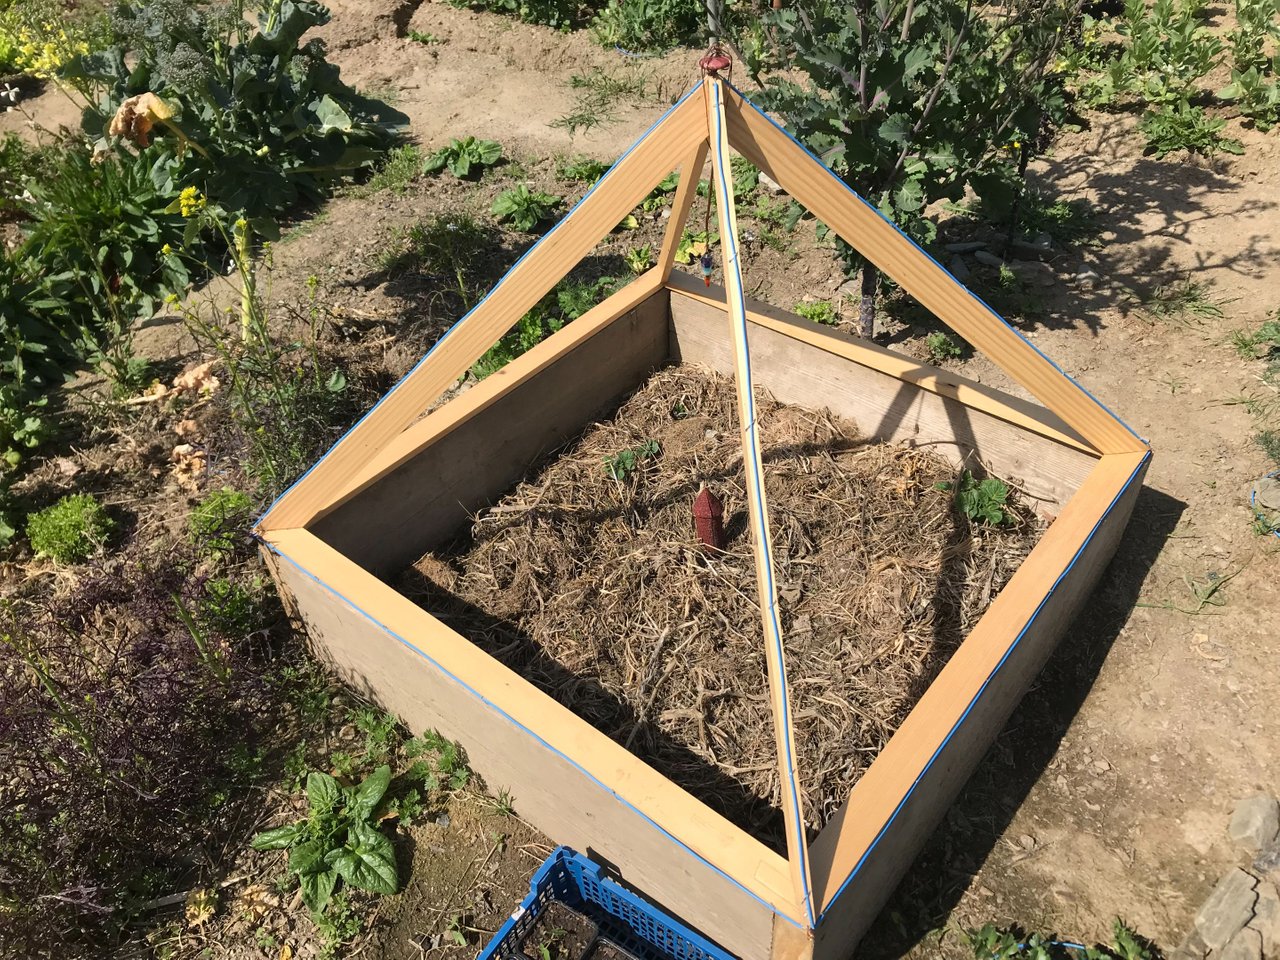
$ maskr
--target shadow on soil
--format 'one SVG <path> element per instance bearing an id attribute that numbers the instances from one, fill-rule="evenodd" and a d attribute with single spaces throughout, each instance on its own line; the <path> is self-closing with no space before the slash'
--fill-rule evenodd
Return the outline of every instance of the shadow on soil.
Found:
<path id="1" fill-rule="evenodd" d="M 1106 568 L 1087 605 L 974 774 L 940 826 L 934 832 L 861 943 L 859 956 L 871 960 L 894 960 L 910 953 L 927 935 L 948 924 L 950 915 L 1050 762 L 1097 677 L 1108 654 L 1136 605 L 1144 581 L 1163 545 L 1178 524 L 1186 504 L 1149 487 L 1141 489 L 1131 520 L 1113 560 Z"/>

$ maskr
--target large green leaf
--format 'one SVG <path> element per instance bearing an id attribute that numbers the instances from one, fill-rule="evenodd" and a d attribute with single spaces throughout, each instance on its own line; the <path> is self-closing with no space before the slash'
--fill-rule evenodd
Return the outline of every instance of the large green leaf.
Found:
<path id="1" fill-rule="evenodd" d="M 326 93 L 314 105 L 314 111 L 321 124 L 321 132 L 327 134 L 332 131 L 348 132 L 352 129 L 353 123 L 351 118 L 343 108 Z"/>
<path id="2" fill-rule="evenodd" d="M 376 893 L 391 894 L 398 890 L 398 878 L 394 850 L 389 839 L 378 830 L 363 821 L 352 824 L 346 846 L 330 852 L 326 861 L 351 885 Z"/>
<path id="3" fill-rule="evenodd" d="M 261 850 L 284 849 L 292 846 L 302 835 L 304 824 L 291 824 L 264 831 L 256 835 L 251 842 L 252 849 Z"/>
<path id="4" fill-rule="evenodd" d="M 329 851 L 327 844 L 320 840 L 311 840 L 292 847 L 289 859 L 289 871 L 301 875 L 312 874 L 326 870 L 326 855 Z"/>
<path id="5" fill-rule="evenodd" d="M 300 877 L 300 884 L 304 902 L 308 908 L 315 912 L 322 911 L 331 897 L 338 878 L 338 873 L 331 869 L 321 872 L 304 875 Z"/>
<path id="6" fill-rule="evenodd" d="M 337 781 L 331 776 L 322 772 L 314 771 L 309 774 L 307 781 L 307 792 L 311 813 L 318 816 L 322 816 L 331 812 L 340 800 L 342 791 Z"/>
<path id="7" fill-rule="evenodd" d="M 364 820 L 370 817 L 387 790 L 391 779 L 391 768 L 384 764 L 366 776 L 356 791 L 350 807 L 352 816 L 359 820 Z"/>

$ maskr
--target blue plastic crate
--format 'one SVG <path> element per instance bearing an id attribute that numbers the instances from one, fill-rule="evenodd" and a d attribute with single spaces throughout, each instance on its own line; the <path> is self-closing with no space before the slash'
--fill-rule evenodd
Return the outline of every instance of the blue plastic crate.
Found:
<path id="1" fill-rule="evenodd" d="M 588 917 L 599 926 L 600 935 L 633 954 L 640 960 L 735 960 L 732 956 L 643 899 L 605 876 L 598 865 L 567 847 L 558 847 L 532 877 L 529 894 L 479 955 L 478 960 L 501 960 L 519 953 L 523 938 L 533 927 L 548 903 L 558 901 Z"/>

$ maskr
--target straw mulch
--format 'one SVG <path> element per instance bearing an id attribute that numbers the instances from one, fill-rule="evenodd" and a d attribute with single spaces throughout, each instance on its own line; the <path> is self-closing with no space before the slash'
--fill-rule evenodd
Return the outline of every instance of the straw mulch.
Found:
<path id="1" fill-rule="evenodd" d="M 590 425 L 578 440 L 474 520 L 469 536 L 421 559 L 397 584 L 409 596 L 687 790 L 775 848 L 783 849 L 775 749 L 732 381 L 693 367 L 675 367 L 657 373 L 607 421 Z M 1028 511 L 1012 529 L 972 528 L 935 484 L 956 479 L 953 467 L 935 454 L 896 445 L 860 442 L 855 425 L 826 413 L 781 405 L 761 391 L 758 401 L 780 600 L 806 818 L 812 830 L 824 824 L 1033 545 L 1039 529 Z M 723 500 L 730 542 L 723 555 L 699 547 L 692 518 L 692 500 L 705 484 Z M 655 439 L 659 450 L 622 481 L 609 477 L 604 460 Z"/>

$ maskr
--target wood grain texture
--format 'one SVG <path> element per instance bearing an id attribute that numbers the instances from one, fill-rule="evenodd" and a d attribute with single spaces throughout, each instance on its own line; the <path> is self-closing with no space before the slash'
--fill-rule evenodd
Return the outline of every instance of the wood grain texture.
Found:
<path id="1" fill-rule="evenodd" d="M 1044 513 L 1056 514 L 1097 464 L 1097 456 L 1029 430 L 918 384 L 938 376 L 950 380 L 950 376 L 885 350 L 868 350 L 842 336 L 819 329 L 813 323 L 774 310 L 769 318 L 753 311 L 749 313 L 752 363 L 757 384 L 769 390 L 779 401 L 813 409 L 828 409 L 857 423 L 864 436 L 930 448 L 960 466 L 974 454 L 990 471 L 1020 486 Z M 727 375 L 733 371 L 733 354 L 722 330 L 727 321 L 724 305 L 702 297 L 693 298 L 673 286 L 671 294 L 672 354 L 683 362 L 701 363 Z M 1000 395 L 991 390 L 984 398 L 989 408 L 1001 410 Z M 911 379 L 901 379 L 894 373 L 906 373 Z"/>
<path id="2" fill-rule="evenodd" d="M 799 920 L 786 861 L 667 779 L 528 682 L 306 530 L 277 530 L 265 535 L 268 548 L 291 559 L 275 563 L 285 591 L 295 599 L 313 640 L 338 666 L 346 682 L 403 718 L 413 731 L 433 728 L 463 744 L 473 765 L 492 789 L 510 788 L 518 813 L 554 839 L 595 853 L 618 867 L 626 880 L 742 958 L 762 960 L 769 955 L 774 911 Z"/>
<path id="3" fill-rule="evenodd" d="M 812 900 L 802 799 L 795 762 L 794 731 L 791 723 L 780 616 L 777 607 L 777 589 L 772 572 L 773 550 L 763 466 L 754 401 L 741 274 L 738 262 L 738 236 L 731 170 L 720 79 L 708 78 L 704 83 L 711 140 L 712 178 L 717 198 L 717 208 L 728 303 L 726 320 L 733 349 L 733 376 L 736 388 L 740 440 L 742 447 L 759 608 L 761 616 L 781 790 L 781 807 L 785 824 L 789 864 L 792 872 L 795 900 L 803 905 L 810 926 L 817 920 Z"/>
<path id="4" fill-rule="evenodd" d="M 451 423 L 461 422 L 501 396 L 505 391 L 532 378 L 599 332 L 658 293 L 661 288 L 661 272 L 655 268 L 638 277 L 584 314 L 502 368 L 407 427 L 358 469 L 329 504 L 316 512 L 315 518 L 322 517 L 374 482 L 384 477 L 416 454 L 424 445 L 448 430 Z M 664 293 L 662 301 L 665 308 L 667 298 Z"/>
<path id="5" fill-rule="evenodd" d="M 501 280 L 488 296 L 433 347 L 431 353 L 270 510 L 259 527 L 285 529 L 304 525 L 337 496 L 363 465 L 411 423 L 558 282 L 670 172 L 672 159 L 687 156 L 706 135 L 705 105 L 696 89 L 624 155 L 588 196 Z"/>
<path id="6" fill-rule="evenodd" d="M 974 296 L 872 208 L 854 197 L 828 169 L 816 161 L 733 90 L 726 88 L 725 106 L 731 146 L 780 184 L 797 201 L 822 220 L 937 317 L 996 364 L 1102 453 L 1134 452 L 1146 449 L 1142 441 L 997 317 Z"/>
<path id="7" fill-rule="evenodd" d="M 939 395 L 962 402 L 969 407 L 1060 443 L 1096 455 L 1097 451 L 1057 416 L 1038 403 L 1014 396 L 961 375 L 923 362 L 837 328 L 821 325 L 764 302 L 747 298 L 747 317 L 752 323 L 781 333 Z M 700 278 L 676 269 L 667 279 L 667 286 L 690 300 L 726 309 L 725 290 L 716 283 L 707 288 Z"/>
<path id="8" fill-rule="evenodd" d="M 495 374 L 448 403 L 399 436 L 414 441 L 417 451 L 331 512 L 308 525 L 308 529 L 362 567 L 384 577 L 392 576 L 466 526 L 476 511 L 493 503 L 524 477 L 534 463 L 576 437 L 589 420 L 634 388 L 667 359 L 669 332 L 666 291 L 651 296 L 620 317 L 586 325 L 587 314 L 555 335 L 575 333 L 570 350 L 551 337 L 512 363 L 518 367 L 505 378 Z"/>
<path id="9" fill-rule="evenodd" d="M 709 152 L 709 143 L 705 140 L 698 145 L 690 156 L 682 165 L 680 179 L 671 208 L 657 262 L 664 283 L 672 271 L 675 256 L 687 223 L 692 205 L 697 196 L 697 186 Z"/>
<path id="10" fill-rule="evenodd" d="M 811 846 L 814 880 L 824 911 L 818 928 L 815 953 L 818 958 L 846 958 L 1023 695 L 1113 555 L 1140 488 L 1149 454 L 1107 454 L 1000 594 L 854 788 L 849 799 Z"/>

